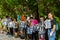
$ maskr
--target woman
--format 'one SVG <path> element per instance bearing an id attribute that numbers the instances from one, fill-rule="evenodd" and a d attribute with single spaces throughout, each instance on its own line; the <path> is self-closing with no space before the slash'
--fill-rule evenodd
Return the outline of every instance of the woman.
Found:
<path id="1" fill-rule="evenodd" d="M 56 21 L 54 19 L 54 14 L 50 12 L 48 15 L 48 19 L 50 20 L 51 24 L 51 28 L 48 29 L 48 39 L 51 40 L 55 40 L 56 36 Z"/>

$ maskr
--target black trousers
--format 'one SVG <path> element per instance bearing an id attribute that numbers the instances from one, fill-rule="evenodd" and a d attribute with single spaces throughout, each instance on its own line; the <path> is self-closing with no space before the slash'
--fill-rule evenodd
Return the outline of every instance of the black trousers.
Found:
<path id="1" fill-rule="evenodd" d="M 10 28 L 10 34 L 13 35 L 13 28 Z"/>
<path id="2" fill-rule="evenodd" d="M 38 31 L 36 31 L 32 33 L 32 40 L 38 40 Z"/>
<path id="3" fill-rule="evenodd" d="M 45 38 L 47 40 L 48 40 L 48 29 L 46 29 Z"/>

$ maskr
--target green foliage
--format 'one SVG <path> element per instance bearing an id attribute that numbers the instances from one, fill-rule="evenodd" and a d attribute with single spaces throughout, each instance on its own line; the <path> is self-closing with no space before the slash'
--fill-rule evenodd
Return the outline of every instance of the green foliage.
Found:
<path id="1" fill-rule="evenodd" d="M 38 11 L 40 17 L 42 14 L 43 16 L 47 14 L 49 13 L 47 12 L 53 11 L 54 12 L 56 17 L 58 18 L 56 19 L 59 19 L 60 15 L 60 0 L 0 0 L 0 17 L 2 17 L 6 15 L 7 15 L 11 16 L 9 15 L 17 16 L 16 14 L 20 12 L 21 15 L 23 12 L 29 15 L 29 14 L 33 13 L 37 12 L 36 11 Z M 38 10 L 37 10 L 37 6 L 38 6 Z M 37 5 L 37 3 L 38 3 L 38 4 Z M 14 14 L 15 14 L 16 15 L 14 15 Z M 58 21 L 59 21 L 60 20 L 58 20 Z"/>
<path id="2" fill-rule="evenodd" d="M 55 17 L 59 25 L 59 29 L 60 27 L 60 0 L 0 0 L 0 17 L 2 18 L 7 15 L 9 16 L 16 17 L 17 17 L 18 12 L 20 15 L 24 12 L 25 14 L 29 15 L 34 13 L 35 16 L 37 14 L 40 16 L 44 16 L 48 14 L 48 12 L 53 11 L 55 15 Z M 38 14 L 38 13 L 39 13 L 40 14 Z M 59 34 L 59 33 L 58 32 L 58 34 Z M 60 39 L 59 38 L 59 40 L 60 40 Z"/>

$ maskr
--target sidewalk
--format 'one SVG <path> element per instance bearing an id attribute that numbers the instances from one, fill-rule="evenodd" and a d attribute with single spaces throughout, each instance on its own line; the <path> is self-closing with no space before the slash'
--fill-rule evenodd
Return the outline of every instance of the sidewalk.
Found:
<path id="1" fill-rule="evenodd" d="M 13 37 L 8 35 L 2 34 L 0 32 L 0 40 L 23 40 L 25 39 L 15 38 Z"/>

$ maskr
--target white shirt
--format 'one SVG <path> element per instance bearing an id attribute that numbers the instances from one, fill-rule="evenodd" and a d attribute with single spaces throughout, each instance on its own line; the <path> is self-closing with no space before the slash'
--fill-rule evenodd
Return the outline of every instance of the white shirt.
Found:
<path id="1" fill-rule="evenodd" d="M 9 28 L 14 27 L 14 23 L 13 22 L 9 22 L 8 27 L 11 27 Z"/>
<path id="2" fill-rule="evenodd" d="M 45 22 L 44 22 L 46 27 L 44 28 L 51 28 L 51 21 L 48 19 L 46 19 Z"/>

